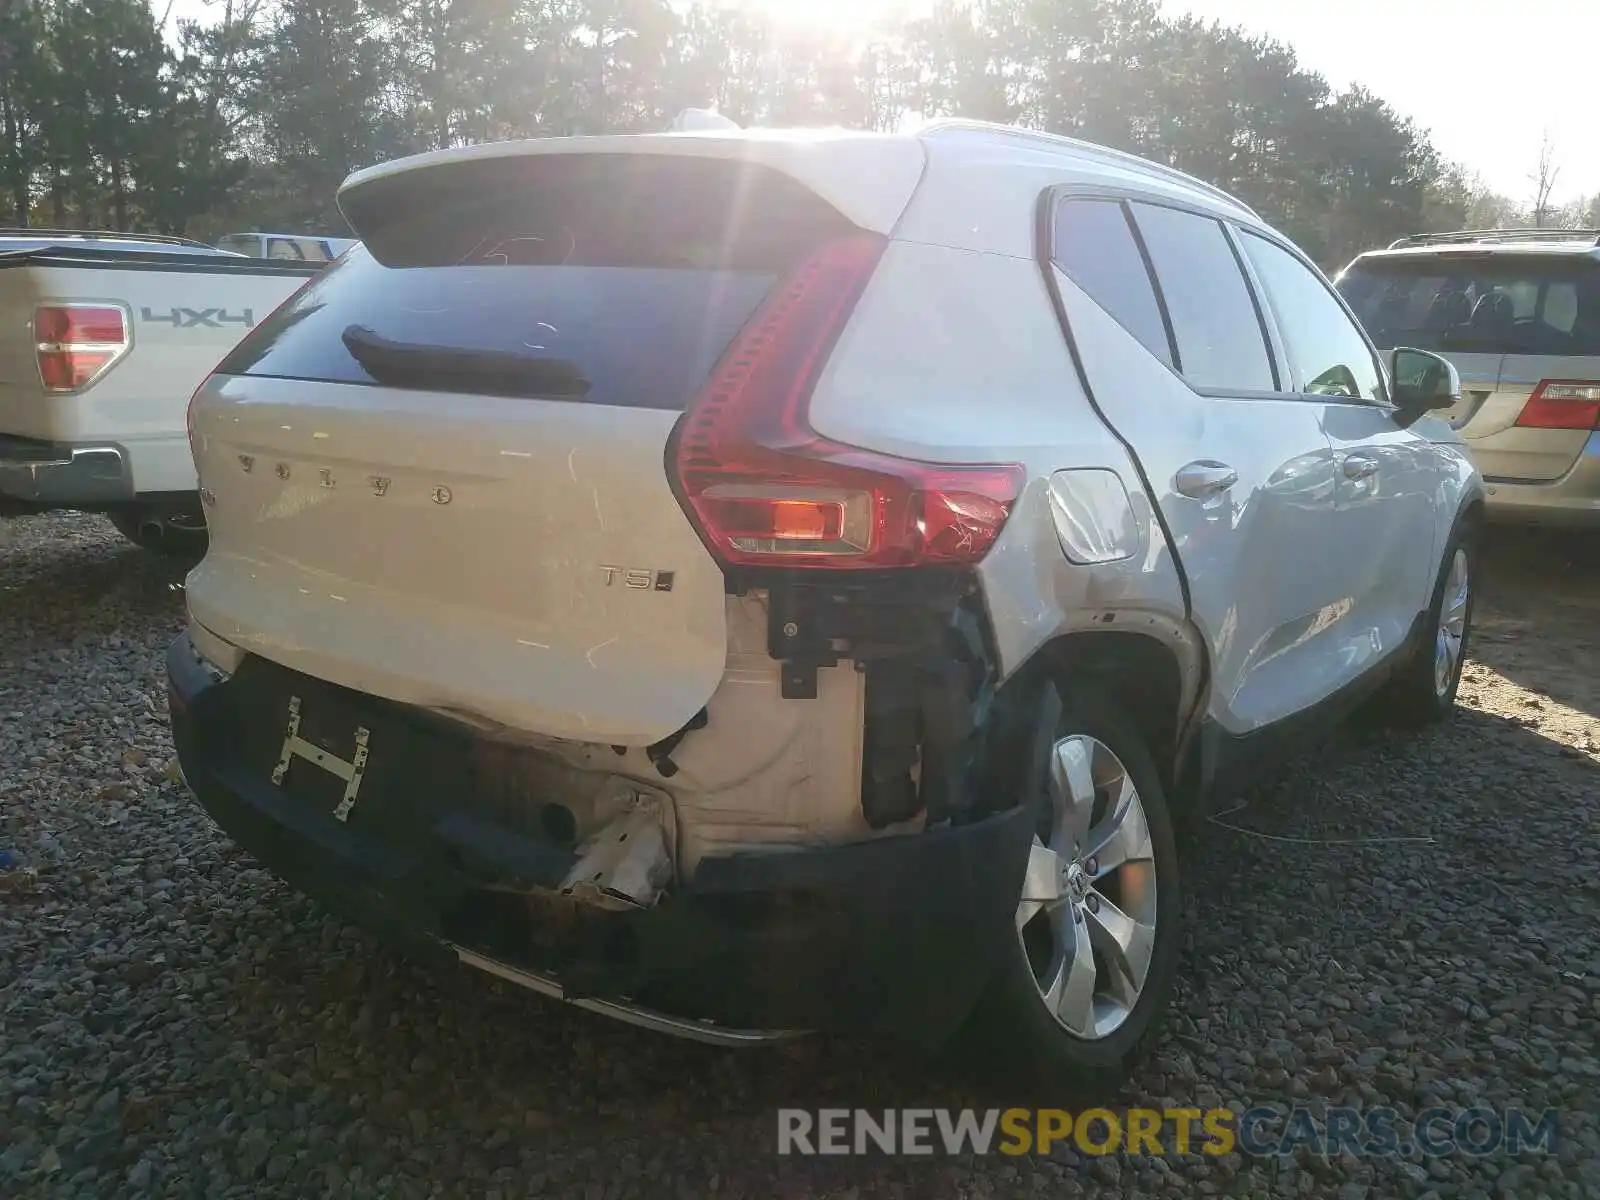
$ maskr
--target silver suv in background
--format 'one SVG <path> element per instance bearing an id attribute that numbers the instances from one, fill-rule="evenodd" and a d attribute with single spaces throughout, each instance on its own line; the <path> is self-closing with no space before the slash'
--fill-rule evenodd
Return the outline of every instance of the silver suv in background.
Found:
<path id="1" fill-rule="evenodd" d="M 1335 282 L 1380 348 L 1419 347 L 1443 354 L 1459 369 L 1463 390 L 1460 402 L 1443 414 L 1461 434 L 1487 482 L 1489 516 L 1531 521 L 1600 525 L 1600 231 L 1522 229 L 1417 235 L 1357 257 Z"/>

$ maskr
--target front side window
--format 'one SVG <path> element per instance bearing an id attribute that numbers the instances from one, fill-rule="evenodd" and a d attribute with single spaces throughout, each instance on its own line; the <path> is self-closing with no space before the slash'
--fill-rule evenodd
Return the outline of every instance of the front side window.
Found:
<path id="1" fill-rule="evenodd" d="M 1385 399 L 1381 378 L 1368 343 L 1329 289 L 1300 260 L 1279 245 L 1249 231 L 1243 231 L 1242 245 L 1258 276 L 1282 333 L 1290 364 L 1303 392 L 1315 395 L 1375 400 Z"/>
<path id="2" fill-rule="evenodd" d="M 1146 244 L 1172 324 L 1181 374 L 1195 388 L 1228 392 L 1275 392 L 1277 384 L 1262 325 L 1245 277 L 1221 223 L 1212 218 L 1157 205 L 1135 203 L 1130 206 Z"/>

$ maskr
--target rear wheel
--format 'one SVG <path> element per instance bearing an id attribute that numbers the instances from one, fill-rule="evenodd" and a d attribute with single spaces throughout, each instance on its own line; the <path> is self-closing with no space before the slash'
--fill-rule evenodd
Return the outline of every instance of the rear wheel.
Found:
<path id="1" fill-rule="evenodd" d="M 1035 837 L 1019 892 L 1014 927 L 1000 933 L 1009 943 L 1005 964 L 973 1015 L 967 1041 L 1002 1065 L 1009 1077 L 1058 1090 L 1066 1086 L 1097 1097 L 1118 1088 L 1143 1053 L 1170 995 L 1178 959 L 1181 912 L 1177 856 L 1167 800 L 1152 758 L 1136 728 L 1108 699 L 1062 696 L 1050 736 L 1035 741 L 1036 814 Z"/>

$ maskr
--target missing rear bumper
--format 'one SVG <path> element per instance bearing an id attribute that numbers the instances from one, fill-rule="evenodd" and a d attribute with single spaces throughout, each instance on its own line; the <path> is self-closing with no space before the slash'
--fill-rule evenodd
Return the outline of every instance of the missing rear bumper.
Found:
<path id="1" fill-rule="evenodd" d="M 673 879 L 673 857 L 668 837 L 667 801 L 645 797 L 606 825 L 583 847 L 581 855 L 561 884 L 561 894 L 604 909 L 622 911 L 653 906 Z"/>
<path id="2" fill-rule="evenodd" d="M 233 682 L 217 683 L 181 636 L 168 655 L 173 729 L 184 774 L 205 808 L 224 830 L 281 878 L 348 917 L 414 947 L 421 945 L 591 1010 L 684 1036 L 738 1044 L 807 1029 L 883 1033 L 924 1045 L 944 1040 L 968 1012 L 1005 951 L 1032 829 L 1020 809 L 910 834 L 847 844 L 706 856 L 690 881 L 645 904 L 658 878 L 658 851 L 644 835 L 638 860 L 616 854 L 595 883 L 617 903 L 613 912 L 560 894 L 592 847 L 574 853 L 528 837 L 473 811 L 466 776 L 447 771 L 448 749 L 405 775 L 408 791 L 381 764 L 367 772 L 358 806 L 348 824 L 295 799 L 269 782 L 271 753 L 257 776 L 231 757 L 242 736 L 227 696 Z M 644 806 L 632 820 L 644 834 L 663 825 Z M 620 817 L 611 832 L 634 827 Z"/>

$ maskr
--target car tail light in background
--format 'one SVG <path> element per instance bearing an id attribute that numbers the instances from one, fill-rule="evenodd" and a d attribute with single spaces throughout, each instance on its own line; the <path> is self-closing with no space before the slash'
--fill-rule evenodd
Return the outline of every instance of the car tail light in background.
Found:
<path id="1" fill-rule="evenodd" d="M 808 401 L 820 373 L 887 245 L 880 236 L 857 234 L 828 241 L 781 283 L 732 344 L 680 424 L 673 453 L 676 485 L 688 513 L 723 564 L 852 569 L 976 563 L 999 536 L 1025 478 L 1016 464 L 947 465 L 913 461 L 837 444 L 814 433 L 807 421 Z"/>
<path id="2" fill-rule="evenodd" d="M 1600 427 L 1600 381 L 1579 381 L 1545 380 L 1538 384 L 1516 420 L 1516 426 L 1528 428 L 1588 430 Z"/>
<path id="3" fill-rule="evenodd" d="M 128 311 L 117 305 L 79 303 L 37 306 L 33 320 L 39 375 L 46 390 L 55 394 L 82 390 L 103 376 L 132 346 Z"/>

